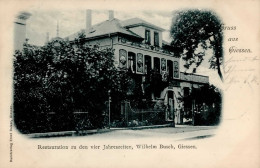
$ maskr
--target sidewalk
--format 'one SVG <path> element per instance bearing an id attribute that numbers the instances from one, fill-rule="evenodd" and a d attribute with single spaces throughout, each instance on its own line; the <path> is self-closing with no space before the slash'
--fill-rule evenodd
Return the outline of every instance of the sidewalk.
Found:
<path id="1" fill-rule="evenodd" d="M 79 131 L 81 132 L 71 131 L 51 132 L 43 133 L 34 133 L 28 134 L 26 135 L 30 138 L 41 138 L 56 137 L 73 136 L 79 136 L 95 134 L 104 133 L 119 130 L 134 130 L 151 129 L 162 128 L 171 127 L 171 125 L 169 124 L 166 124 L 162 125 L 157 125 L 145 126 L 131 127 L 113 128 L 98 129 Z M 191 127 L 195 127 L 191 125 L 174 125 L 176 126 L 171 128 L 180 128 Z M 207 126 L 199 126 L 202 127 L 209 127 Z"/>

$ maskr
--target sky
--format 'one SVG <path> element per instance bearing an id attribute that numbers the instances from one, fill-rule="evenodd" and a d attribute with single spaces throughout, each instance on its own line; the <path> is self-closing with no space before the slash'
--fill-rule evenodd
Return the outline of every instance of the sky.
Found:
<path id="1" fill-rule="evenodd" d="M 66 37 L 72 34 L 77 32 L 82 29 L 85 29 L 86 25 L 86 10 L 65 10 L 61 11 L 47 10 L 32 10 L 27 12 L 31 13 L 31 17 L 27 20 L 26 36 L 29 40 L 29 43 L 34 45 L 43 46 L 46 41 L 47 33 L 49 33 L 49 39 L 53 38 L 57 36 L 57 25 L 59 25 L 59 37 Z M 114 17 L 120 20 L 124 20 L 132 18 L 137 17 L 156 25 L 164 29 L 163 36 L 163 40 L 170 42 L 171 40 L 169 32 L 172 23 L 172 19 L 173 15 L 172 11 L 114 11 Z M 222 88 L 222 82 L 218 76 L 217 71 L 210 70 L 208 61 L 211 56 L 214 53 L 210 50 L 206 51 L 206 55 L 204 60 L 197 70 L 196 74 L 209 76 L 210 83 L 211 83 L 218 87 Z M 108 20 L 108 10 L 92 10 L 92 25 Z M 179 69 L 183 72 L 191 72 L 192 68 L 187 70 L 182 65 Z M 183 65 L 183 62 L 180 63 Z"/>
<path id="2" fill-rule="evenodd" d="M 55 11 L 46 11 L 32 10 L 28 12 L 32 14 L 27 23 L 27 37 L 30 43 L 41 46 L 45 44 L 47 31 L 49 33 L 51 38 L 56 37 L 57 23 L 59 23 L 59 37 L 65 37 L 74 33 L 86 27 L 86 10 L 77 10 Z M 165 32 L 163 32 L 163 39 L 170 42 L 169 32 L 172 16 L 172 11 L 156 11 L 158 12 L 150 11 L 131 11 L 133 12 L 125 11 L 114 11 L 114 17 L 120 20 L 124 20 L 136 17 L 143 19 L 165 29 Z M 92 25 L 99 23 L 103 21 L 108 20 L 108 10 L 92 10 Z"/>

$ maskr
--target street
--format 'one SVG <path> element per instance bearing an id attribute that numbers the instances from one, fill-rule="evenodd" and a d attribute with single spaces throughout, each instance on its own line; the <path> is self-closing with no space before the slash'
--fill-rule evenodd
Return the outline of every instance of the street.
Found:
<path id="1" fill-rule="evenodd" d="M 127 129 L 112 129 L 111 131 L 102 133 L 93 134 L 91 135 L 79 136 L 79 138 L 94 139 L 104 139 L 108 140 L 119 139 L 144 139 L 157 138 L 155 139 L 165 138 L 178 141 L 179 140 L 188 140 L 205 138 L 213 136 L 215 131 L 218 128 L 215 126 L 184 126 L 176 125 L 176 127 L 175 128 L 171 127 L 160 128 L 144 129 L 137 130 Z"/>

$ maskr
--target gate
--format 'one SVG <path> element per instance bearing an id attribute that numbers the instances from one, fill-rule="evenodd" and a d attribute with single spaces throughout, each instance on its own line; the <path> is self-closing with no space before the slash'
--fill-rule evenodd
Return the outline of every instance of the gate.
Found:
<path id="1" fill-rule="evenodd" d="M 134 103 L 135 102 L 125 101 L 121 103 L 121 115 L 123 115 L 127 126 L 140 126 L 153 125 L 169 123 L 166 120 L 166 110 L 168 109 L 166 105 L 165 106 L 163 100 L 152 100 L 148 101 L 143 99 L 141 107 L 137 107 Z"/>

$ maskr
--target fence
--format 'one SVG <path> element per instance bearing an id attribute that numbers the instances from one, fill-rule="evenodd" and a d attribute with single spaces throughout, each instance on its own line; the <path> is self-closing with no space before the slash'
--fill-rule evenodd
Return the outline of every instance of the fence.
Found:
<path id="1" fill-rule="evenodd" d="M 135 104 L 135 102 L 133 102 L 125 101 L 121 103 L 121 115 L 123 115 L 126 126 L 138 126 L 153 125 L 169 123 L 166 120 L 166 112 L 167 106 L 165 105 L 164 104 L 163 100 L 159 100 L 153 101 L 154 100 L 149 101 L 143 100 L 141 104 Z"/>

